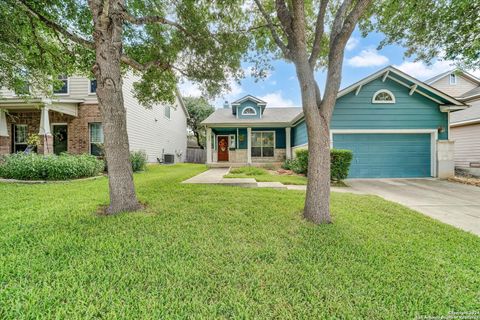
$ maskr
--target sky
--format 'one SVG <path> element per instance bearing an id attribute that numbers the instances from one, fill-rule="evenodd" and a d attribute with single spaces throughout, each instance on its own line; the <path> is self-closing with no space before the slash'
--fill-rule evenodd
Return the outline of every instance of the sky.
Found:
<path id="1" fill-rule="evenodd" d="M 359 32 L 355 31 L 346 46 L 345 57 L 343 67 L 341 89 L 346 87 L 389 65 L 393 66 L 420 80 L 425 80 L 453 68 L 453 64 L 447 61 L 437 60 L 428 65 L 423 62 L 416 62 L 412 59 L 405 59 L 404 54 L 405 50 L 402 46 L 392 45 L 388 46 L 379 51 L 376 49 L 384 36 L 379 33 L 371 33 L 364 39 Z M 212 102 L 217 108 L 222 108 L 224 101 L 232 102 L 248 94 L 255 96 L 267 102 L 267 107 L 288 107 L 301 106 L 300 91 L 293 64 L 277 60 L 272 62 L 273 69 L 265 79 L 257 81 L 253 78 L 248 76 L 239 83 L 231 82 L 231 91 L 224 94 Z M 180 90 L 183 96 L 201 96 L 200 90 L 192 83 L 186 83 L 180 86 Z M 315 76 L 323 93 L 325 84 L 325 72 L 317 71 Z M 470 71 L 474 75 L 480 78 L 480 70 Z M 243 64 L 243 69 L 248 70 L 248 64 Z"/>

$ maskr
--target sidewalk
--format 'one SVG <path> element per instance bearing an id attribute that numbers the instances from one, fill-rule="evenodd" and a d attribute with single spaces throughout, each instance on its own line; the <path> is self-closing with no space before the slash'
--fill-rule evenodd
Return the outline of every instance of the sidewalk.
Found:
<path id="1" fill-rule="evenodd" d="M 285 185 L 279 182 L 258 182 L 253 178 L 223 178 L 229 172 L 230 168 L 212 168 L 208 170 L 189 179 L 182 182 L 182 183 L 197 184 L 212 184 L 236 186 L 255 188 L 268 188 L 303 191 L 306 191 L 306 185 Z M 347 187 L 332 187 L 330 191 L 337 192 L 345 192 L 360 193 Z"/>

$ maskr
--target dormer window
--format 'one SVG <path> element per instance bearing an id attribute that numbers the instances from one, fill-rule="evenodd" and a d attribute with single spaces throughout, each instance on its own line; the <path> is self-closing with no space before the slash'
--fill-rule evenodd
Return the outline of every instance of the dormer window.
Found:
<path id="1" fill-rule="evenodd" d="M 257 111 L 252 107 L 247 107 L 242 110 L 242 115 L 246 115 L 249 116 L 253 115 L 257 115 Z"/>
<path id="2" fill-rule="evenodd" d="M 372 100 L 372 103 L 383 104 L 391 104 L 395 103 L 395 97 L 391 91 L 384 89 L 382 90 L 380 90 L 375 93 Z"/>
<path id="3" fill-rule="evenodd" d="M 64 95 L 68 95 L 69 91 L 68 90 L 68 76 L 64 75 L 60 75 L 58 78 L 58 80 L 62 83 L 60 87 L 56 86 L 56 88 L 53 92 L 55 93 L 53 94 Z"/>
<path id="4" fill-rule="evenodd" d="M 450 74 L 449 78 L 450 80 L 450 85 L 456 85 L 457 83 L 457 76 L 454 74 Z"/>

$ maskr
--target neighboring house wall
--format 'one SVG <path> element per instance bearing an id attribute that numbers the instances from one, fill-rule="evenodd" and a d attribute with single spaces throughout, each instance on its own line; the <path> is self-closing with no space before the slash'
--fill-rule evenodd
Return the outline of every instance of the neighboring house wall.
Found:
<path id="1" fill-rule="evenodd" d="M 90 142 L 89 123 L 95 123 L 102 122 L 102 120 L 98 104 L 81 104 L 78 108 L 78 117 L 73 118 L 68 124 L 68 151 L 75 154 L 88 153 L 90 152 Z"/>
<path id="2" fill-rule="evenodd" d="M 439 133 L 439 140 L 444 140 L 448 139 L 448 114 L 439 110 L 438 104 L 423 96 L 416 93 L 409 95 L 409 89 L 391 80 L 382 81 L 381 79 L 377 79 L 363 86 L 357 96 L 354 91 L 339 98 L 336 103 L 331 123 L 331 129 L 432 129 L 443 128 L 443 132 Z M 292 146 L 298 146 L 307 143 L 307 135 L 305 122 L 303 121 L 295 126 L 292 131 Z M 372 103 L 373 96 L 377 90 L 386 89 L 393 92 L 397 103 L 387 104 Z"/>
<path id="3" fill-rule="evenodd" d="M 468 125 L 456 127 L 451 127 L 451 139 L 455 141 L 455 166 L 462 168 L 470 168 L 470 163 L 473 162 L 480 163 L 480 124 L 474 124 L 472 125 Z"/>
<path id="4" fill-rule="evenodd" d="M 86 103 L 97 103 L 96 93 L 91 94 L 89 91 L 90 89 L 90 81 L 88 78 L 80 76 L 73 76 L 68 78 L 68 94 L 64 94 L 58 95 L 54 94 L 54 97 L 60 98 L 79 99 L 84 99 Z M 9 90 L 5 88 L 0 88 L 0 98 L 11 98 L 16 97 L 13 91 Z M 41 92 L 37 95 L 41 96 Z M 32 90 L 35 92 L 35 89 Z"/>
<path id="5" fill-rule="evenodd" d="M 141 106 L 133 94 L 133 84 L 137 79 L 131 76 L 124 78 L 123 83 L 124 100 L 127 113 L 127 129 L 129 137 L 130 149 L 134 151 L 142 150 L 146 152 L 149 162 L 156 162 L 157 157 L 161 159 L 163 153 L 174 154 L 176 162 L 184 161 L 186 156 L 187 140 L 187 131 L 186 126 L 187 116 L 177 96 L 175 103 L 170 106 L 170 120 L 166 117 L 164 112 L 166 107 L 171 105 L 154 104 L 149 108 Z M 180 158 L 177 154 L 181 154 Z"/>
<path id="6" fill-rule="evenodd" d="M 74 154 L 88 153 L 90 145 L 89 134 L 89 123 L 96 122 L 101 122 L 101 117 L 98 105 L 94 105 L 80 105 L 78 108 L 78 117 L 74 117 L 53 111 L 49 111 L 50 125 L 51 123 L 52 128 L 54 124 L 67 124 L 68 127 L 67 132 L 68 135 L 67 152 Z M 9 137 L 2 137 L 2 146 L 0 150 L 0 154 L 4 154 L 11 153 L 12 124 L 24 124 L 28 126 L 28 134 L 38 134 L 40 121 L 40 111 L 34 111 L 10 112 L 7 118 L 7 124 L 9 132 Z"/>
<path id="7" fill-rule="evenodd" d="M 166 119 L 164 111 L 165 105 L 155 104 L 150 108 L 143 108 L 133 94 L 133 83 L 136 78 L 128 74 L 123 80 L 123 90 L 125 106 L 127 113 L 127 129 L 131 151 L 144 150 L 147 154 L 149 162 L 157 162 L 156 158 L 161 158 L 163 153 L 174 154 L 177 162 L 184 160 L 186 154 L 187 136 L 186 122 L 187 116 L 178 96 L 170 111 L 170 119 Z M 66 116 L 50 110 L 50 123 L 66 123 L 68 127 L 68 152 L 76 154 L 90 152 L 89 124 L 102 122 L 96 94 L 90 92 L 90 79 L 80 76 L 71 76 L 68 82 L 68 94 L 57 95 L 53 97 L 64 99 L 81 99 L 86 101 L 78 105 L 78 117 Z M 11 111 L 7 122 L 10 131 L 12 122 L 27 124 L 29 133 L 37 134 L 39 130 L 40 116 L 39 110 L 24 112 Z M 11 132 L 9 137 L 0 137 L 0 154 L 11 152 Z M 16 98 L 13 92 L 4 88 L 0 88 L 0 98 Z"/>
<path id="8" fill-rule="evenodd" d="M 457 97 L 468 91 L 469 91 L 477 87 L 478 85 L 471 81 L 465 78 L 458 74 L 456 76 L 457 80 L 457 84 L 450 84 L 450 76 L 448 75 L 430 84 L 433 87 L 453 97 Z"/>

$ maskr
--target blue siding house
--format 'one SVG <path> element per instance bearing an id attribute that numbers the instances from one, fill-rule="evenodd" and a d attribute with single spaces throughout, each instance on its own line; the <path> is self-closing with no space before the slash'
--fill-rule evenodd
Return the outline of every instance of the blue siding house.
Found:
<path id="1" fill-rule="evenodd" d="M 348 178 L 381 178 L 444 177 L 453 174 L 453 142 L 449 140 L 449 111 L 465 109 L 466 105 L 442 92 L 390 66 L 379 71 L 344 89 L 339 92 L 330 127 L 330 139 L 332 148 L 352 150 L 354 155 Z M 265 102 L 252 96 L 246 96 L 230 105 L 226 103 L 222 109 L 218 109 L 202 123 L 207 127 L 207 164 L 215 166 L 279 164 L 295 155 L 295 149 L 308 147 L 306 124 L 301 108 L 268 108 Z"/>

